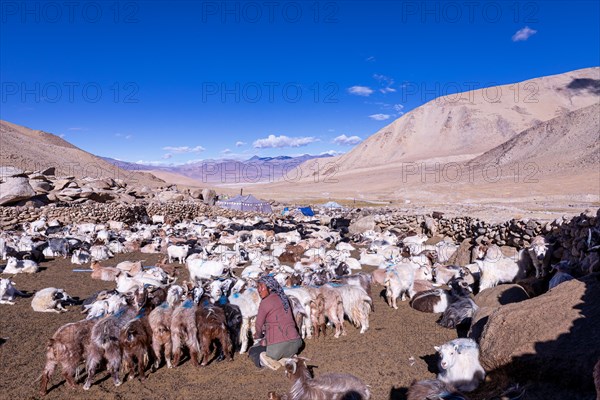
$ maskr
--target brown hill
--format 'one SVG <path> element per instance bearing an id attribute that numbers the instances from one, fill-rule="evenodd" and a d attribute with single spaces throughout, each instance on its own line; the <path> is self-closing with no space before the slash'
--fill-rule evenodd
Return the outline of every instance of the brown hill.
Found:
<path id="1" fill-rule="evenodd" d="M 148 186 L 159 186 L 165 182 L 146 172 L 132 171 L 127 171 L 117 167 L 88 152 L 82 150 L 56 135 L 39 130 L 35 130 L 5 121 L 0 120 L 0 166 L 13 166 L 23 170 L 38 171 L 53 167 L 56 168 L 56 176 L 66 176 L 122 179 L 130 183 L 135 183 Z"/>

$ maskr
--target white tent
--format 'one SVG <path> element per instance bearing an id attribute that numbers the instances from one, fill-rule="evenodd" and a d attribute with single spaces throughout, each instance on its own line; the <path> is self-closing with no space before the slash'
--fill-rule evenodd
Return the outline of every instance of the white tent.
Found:
<path id="1" fill-rule="evenodd" d="M 334 201 L 330 201 L 322 205 L 322 207 L 327 208 L 343 208 L 343 206 Z"/>
<path id="2" fill-rule="evenodd" d="M 232 198 L 226 200 L 218 201 L 215 205 L 225 208 L 242 211 L 251 211 L 263 213 L 272 213 L 272 209 L 269 203 L 265 201 L 258 199 L 251 195 L 243 196 L 239 195 Z"/>

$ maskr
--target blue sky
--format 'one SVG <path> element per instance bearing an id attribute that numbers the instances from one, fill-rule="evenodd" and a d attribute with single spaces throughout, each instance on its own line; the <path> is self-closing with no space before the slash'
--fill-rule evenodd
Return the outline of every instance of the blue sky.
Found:
<path id="1" fill-rule="evenodd" d="M 440 1 L 107 1 L 41 2 L 4 1 L 0 2 L 0 119 L 54 133 L 90 152 L 123 160 L 183 163 L 199 159 L 344 152 L 410 110 L 453 88 L 485 87 L 600 65 L 600 10 L 598 1 L 496 1 L 452 2 Z"/>

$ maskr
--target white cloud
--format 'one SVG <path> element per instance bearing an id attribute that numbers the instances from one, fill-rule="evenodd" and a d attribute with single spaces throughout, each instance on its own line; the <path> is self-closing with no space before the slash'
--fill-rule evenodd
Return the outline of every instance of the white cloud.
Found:
<path id="1" fill-rule="evenodd" d="M 378 90 L 384 94 L 389 93 L 396 92 L 395 88 L 391 87 L 394 83 L 394 79 L 390 77 L 380 74 L 374 74 L 373 77 L 375 79 L 384 87 Z"/>
<path id="2" fill-rule="evenodd" d="M 237 141 L 235 144 L 236 147 L 240 147 L 245 145 L 248 143 L 241 141 Z"/>
<path id="3" fill-rule="evenodd" d="M 526 41 L 528 38 L 537 33 L 537 31 L 526 26 L 526 27 L 519 30 L 512 36 L 512 40 L 513 42 L 522 41 Z"/>
<path id="4" fill-rule="evenodd" d="M 140 164 L 154 166 L 169 166 L 173 165 L 172 163 L 168 163 L 164 161 L 151 161 L 139 160 L 134 163 L 136 164 Z"/>
<path id="5" fill-rule="evenodd" d="M 394 111 L 396 111 L 398 113 L 403 114 L 403 111 L 404 105 L 400 104 L 394 104 L 393 107 Z"/>
<path id="6" fill-rule="evenodd" d="M 373 56 L 369 56 L 369 57 L 365 59 L 365 61 L 370 62 L 375 62 L 376 60 L 377 59 Z"/>
<path id="7" fill-rule="evenodd" d="M 351 136 L 349 137 L 344 134 L 341 135 L 336 137 L 333 141 L 333 143 L 340 145 L 354 145 L 362 141 L 361 137 L 355 136 Z"/>
<path id="8" fill-rule="evenodd" d="M 348 87 L 348 92 L 351 94 L 368 97 L 370 95 L 374 92 L 371 88 L 363 86 L 353 86 L 349 88 Z"/>
<path id="9" fill-rule="evenodd" d="M 201 146 L 190 147 L 188 146 L 180 146 L 176 147 L 172 146 L 167 146 L 162 148 L 163 150 L 178 154 L 189 153 L 197 153 L 201 152 L 205 150 L 206 149 Z"/>
<path id="10" fill-rule="evenodd" d="M 327 155 L 331 156 L 335 156 L 343 154 L 345 154 L 346 153 L 334 150 L 330 150 L 323 152 L 318 155 L 323 156 Z"/>
<path id="11" fill-rule="evenodd" d="M 174 156 L 170 153 L 167 153 L 163 155 L 162 158 L 165 159 L 169 159 L 173 157 Z"/>
<path id="12" fill-rule="evenodd" d="M 233 152 L 228 148 L 227 148 L 223 150 L 219 153 L 224 154 L 229 154 Z"/>
<path id="13" fill-rule="evenodd" d="M 133 135 L 126 135 L 125 138 L 126 139 L 128 140 L 133 138 Z"/>
<path id="14" fill-rule="evenodd" d="M 58 137 L 63 138 L 67 135 L 64 134 L 61 134 L 57 135 Z"/>
<path id="15" fill-rule="evenodd" d="M 379 114 L 373 114 L 368 117 L 374 120 L 381 121 L 386 120 L 390 118 L 390 115 L 386 114 L 377 113 Z"/>
<path id="16" fill-rule="evenodd" d="M 305 146 L 311 143 L 319 141 L 319 139 L 312 137 L 303 137 L 291 138 L 284 135 L 277 136 L 273 135 L 269 135 L 267 138 L 259 139 L 253 142 L 253 148 L 275 148 L 292 147 L 296 147 Z"/>

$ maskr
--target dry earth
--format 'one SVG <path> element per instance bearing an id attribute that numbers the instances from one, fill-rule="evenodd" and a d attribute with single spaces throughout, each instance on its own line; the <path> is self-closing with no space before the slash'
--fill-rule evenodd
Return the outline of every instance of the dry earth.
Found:
<path id="1" fill-rule="evenodd" d="M 435 361 L 433 346 L 456 337 L 457 332 L 439 327 L 435 322 L 438 316 L 418 312 L 409 308 L 407 303 L 400 304 L 399 310 L 390 309 L 377 294 L 382 290 L 378 287 L 373 287 L 375 311 L 371 316 L 370 329 L 363 336 L 355 329 L 348 326 L 348 335 L 337 340 L 330 336 L 316 340 L 308 340 L 302 355 L 311 359 L 316 375 L 332 372 L 345 372 L 357 375 L 372 387 L 373 399 L 405 399 L 406 388 L 415 379 L 434 378 Z M 177 399 L 190 398 L 239 400 L 246 399 L 258 400 L 267 398 L 268 391 L 286 391 L 289 385 L 282 372 L 257 369 L 245 355 L 236 354 L 234 362 L 211 363 L 207 367 L 196 369 L 186 359 L 178 369 L 161 368 L 142 382 L 136 380 L 125 382 L 121 387 L 115 388 L 105 372 L 100 372 L 89 392 L 83 391 L 81 384 L 74 390 L 67 387 L 57 373 L 52 380 L 48 399 Z M 82 319 L 78 307 L 70 307 L 69 312 L 62 314 L 32 312 L 29 299 L 20 298 L 14 306 L 0 305 L 0 337 L 8 340 L 0 346 L 0 398 L 39 399 L 37 379 L 45 365 L 44 350 L 46 342 L 60 325 Z M 67 260 L 60 259 L 43 264 L 44 270 L 37 274 L 27 276 L 23 274 L 13 277 L 18 288 L 29 292 L 51 286 L 64 288 L 73 296 L 85 297 L 98 290 L 113 287 L 112 283 L 91 280 L 87 272 L 71 272 L 76 267 Z M 594 398 L 593 393 L 581 393 L 576 389 L 562 389 L 535 382 L 529 382 L 526 399 L 546 400 L 551 399 L 590 400 Z M 497 393 L 509 383 L 502 377 L 495 377 L 477 392 L 470 395 L 472 399 L 491 399 L 490 393 Z M 147 266 L 157 261 L 158 255 L 136 253 L 115 257 L 110 265 L 126 259 L 133 260 L 144 259 Z M 181 277 L 187 277 L 187 272 L 183 269 Z"/>

